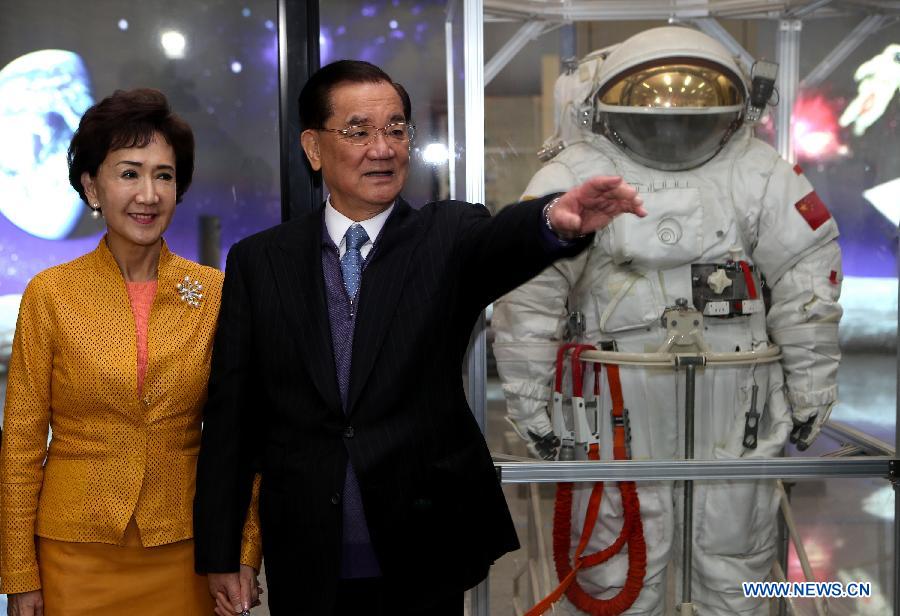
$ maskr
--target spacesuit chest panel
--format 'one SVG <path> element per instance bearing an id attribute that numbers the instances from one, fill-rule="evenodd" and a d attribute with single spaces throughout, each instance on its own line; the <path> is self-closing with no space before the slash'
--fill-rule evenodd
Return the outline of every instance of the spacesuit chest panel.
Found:
<path id="1" fill-rule="evenodd" d="M 738 242 L 733 211 L 724 200 L 728 198 L 716 183 L 689 173 L 666 174 L 631 165 L 620 160 L 615 163 L 624 179 L 638 189 L 648 213 L 647 217 L 619 216 L 597 237 L 595 250 L 606 256 L 608 265 L 605 274 L 610 280 L 593 285 L 593 297 L 598 309 L 599 331 L 610 333 L 651 326 L 655 326 L 666 307 L 674 304 L 675 298 L 691 298 L 691 264 L 708 261 L 717 262 L 728 258 L 730 249 Z"/>
<path id="2" fill-rule="evenodd" d="M 631 183 L 638 188 L 648 214 L 645 218 L 623 216 L 616 218 L 601 237 L 602 247 L 617 264 L 630 264 L 641 269 L 664 270 L 696 262 L 715 245 L 723 242 L 729 226 L 716 203 L 698 187 L 683 180 L 666 179 L 649 184 Z"/>
<path id="3" fill-rule="evenodd" d="M 694 261 L 702 255 L 704 248 L 703 244 L 704 214 L 699 192 L 696 188 L 685 187 L 656 190 L 640 190 L 648 215 L 643 219 L 632 216 L 622 216 L 615 219 L 601 238 L 603 247 L 616 264 L 630 264 L 645 269 L 665 269 Z"/>

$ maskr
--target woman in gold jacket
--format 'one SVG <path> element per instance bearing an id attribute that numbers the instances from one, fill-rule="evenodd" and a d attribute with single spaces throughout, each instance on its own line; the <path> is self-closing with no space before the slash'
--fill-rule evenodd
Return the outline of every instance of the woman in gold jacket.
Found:
<path id="1" fill-rule="evenodd" d="M 86 111 L 69 149 L 70 181 L 97 217 L 104 216 L 108 232 L 93 252 L 35 275 L 23 295 L 9 369 L 0 469 L 0 592 L 9 594 L 9 613 L 18 616 L 211 616 L 215 608 L 204 578 L 193 571 L 192 510 L 196 466 L 212 343 L 219 309 L 222 273 L 171 254 L 162 237 L 192 177 L 194 141 L 190 127 L 171 111 L 164 96 L 156 90 L 119 91 Z M 260 565 L 260 540 L 254 505 L 244 528 L 242 579 L 256 601 L 255 571 Z"/>

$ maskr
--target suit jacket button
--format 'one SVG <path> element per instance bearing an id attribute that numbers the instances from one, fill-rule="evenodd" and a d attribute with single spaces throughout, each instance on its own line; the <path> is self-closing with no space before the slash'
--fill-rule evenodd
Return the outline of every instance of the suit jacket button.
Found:
<path id="1" fill-rule="evenodd" d="M 354 437 L 354 430 L 352 426 L 346 426 L 343 432 L 343 437 L 348 439 Z"/>
<path id="2" fill-rule="evenodd" d="M 331 498 L 331 502 L 334 506 L 339 504 L 341 499 L 341 495 L 338 493 L 334 493 Z"/>

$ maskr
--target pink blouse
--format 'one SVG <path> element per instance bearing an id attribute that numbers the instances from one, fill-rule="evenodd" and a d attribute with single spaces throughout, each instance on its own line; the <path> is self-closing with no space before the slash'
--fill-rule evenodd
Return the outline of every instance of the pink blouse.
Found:
<path id="1" fill-rule="evenodd" d="M 142 282 L 126 282 L 126 286 L 136 327 L 137 359 L 137 385 L 138 395 L 142 392 L 143 384 L 148 362 L 148 327 L 151 308 L 157 289 L 157 280 Z"/>

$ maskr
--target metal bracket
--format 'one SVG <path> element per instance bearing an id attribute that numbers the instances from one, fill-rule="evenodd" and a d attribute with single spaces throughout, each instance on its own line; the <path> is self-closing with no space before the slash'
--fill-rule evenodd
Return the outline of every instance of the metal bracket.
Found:
<path id="1" fill-rule="evenodd" d="M 564 150 L 567 144 L 561 140 L 541 147 L 537 152 L 537 158 L 542 162 L 547 162 L 556 156 Z"/>
<path id="2" fill-rule="evenodd" d="M 706 357 L 702 355 L 676 355 L 675 360 L 675 367 L 700 366 L 705 366 L 707 362 Z"/>
<path id="3" fill-rule="evenodd" d="M 618 352 L 617 342 L 614 340 L 601 340 L 596 345 L 601 351 L 612 352 Z"/>
<path id="4" fill-rule="evenodd" d="M 591 129 L 593 125 L 594 113 L 594 108 L 592 102 L 588 102 L 579 106 L 578 111 L 578 117 L 580 125 L 585 128 Z"/>
<path id="5" fill-rule="evenodd" d="M 702 337 L 703 326 L 703 315 L 688 304 L 688 300 L 684 298 L 678 298 L 674 307 L 667 308 L 661 318 L 661 325 L 666 328 L 666 339 L 657 352 L 665 353 L 670 352 L 678 355 L 693 356 L 697 353 L 703 353 L 711 351 Z M 676 357 L 676 367 L 680 364 Z M 705 364 L 705 357 L 701 365 Z"/>
<path id="6" fill-rule="evenodd" d="M 615 428 L 620 427 L 623 429 L 624 433 L 625 447 L 626 455 L 629 460 L 631 459 L 631 427 L 629 411 L 625 408 L 621 417 L 618 417 L 611 413 L 612 426 Z"/>
<path id="7" fill-rule="evenodd" d="M 580 311 L 576 310 L 569 313 L 566 324 L 567 330 L 566 334 L 568 340 L 580 340 L 584 334 L 586 330 L 585 315 Z"/>

